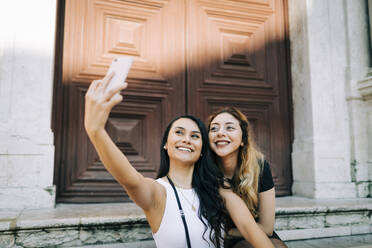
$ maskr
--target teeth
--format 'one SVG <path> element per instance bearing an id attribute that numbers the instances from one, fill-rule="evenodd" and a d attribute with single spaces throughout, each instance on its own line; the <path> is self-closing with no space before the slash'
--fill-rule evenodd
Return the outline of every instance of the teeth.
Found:
<path id="1" fill-rule="evenodd" d="M 219 141 L 215 143 L 217 144 L 215 145 L 226 145 L 230 143 L 226 141 Z"/>
<path id="2" fill-rule="evenodd" d="M 179 147 L 176 149 L 184 151 L 191 152 L 191 149 L 182 147 Z"/>

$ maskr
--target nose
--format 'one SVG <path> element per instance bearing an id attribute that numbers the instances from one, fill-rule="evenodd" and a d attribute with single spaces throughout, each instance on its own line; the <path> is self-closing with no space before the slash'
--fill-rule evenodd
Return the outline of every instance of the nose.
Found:
<path id="1" fill-rule="evenodd" d="M 185 135 L 182 140 L 183 144 L 184 143 L 190 144 L 190 137 L 187 135 Z"/>
<path id="2" fill-rule="evenodd" d="M 223 128 L 220 128 L 217 132 L 217 136 L 220 137 L 226 136 L 225 135 L 225 133 Z"/>

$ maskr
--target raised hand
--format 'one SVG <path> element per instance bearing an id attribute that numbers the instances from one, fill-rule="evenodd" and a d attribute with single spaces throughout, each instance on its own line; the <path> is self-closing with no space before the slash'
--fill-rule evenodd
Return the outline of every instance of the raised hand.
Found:
<path id="1" fill-rule="evenodd" d="M 103 130 L 107 121 L 109 114 L 111 110 L 116 104 L 120 103 L 123 99 L 122 95 L 116 94 L 127 87 L 128 83 L 123 83 L 112 89 L 106 92 L 106 89 L 111 80 L 115 73 L 111 73 L 101 80 L 94 80 L 89 87 L 87 92 L 85 96 L 85 110 L 84 125 L 87 132 L 89 136 Z"/>

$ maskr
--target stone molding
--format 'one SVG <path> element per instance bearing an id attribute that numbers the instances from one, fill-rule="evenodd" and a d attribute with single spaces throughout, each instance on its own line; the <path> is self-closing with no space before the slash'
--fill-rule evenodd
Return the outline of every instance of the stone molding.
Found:
<path id="1" fill-rule="evenodd" d="M 372 68 L 370 68 L 366 78 L 362 80 L 357 83 L 358 87 L 358 91 L 359 91 L 364 101 L 367 101 L 372 100 Z"/>
<path id="2" fill-rule="evenodd" d="M 100 244 L 118 244 L 124 243 L 130 247 L 154 247 L 151 231 L 142 210 L 133 203 L 117 203 L 115 204 L 60 204 L 54 209 L 43 209 L 18 211 L 12 210 L 0 210 L 0 247 L 70 247 Z M 372 233 L 372 199 L 327 199 L 323 200 L 299 197 L 281 197 L 276 199 L 276 217 L 275 230 L 283 240 L 297 240 L 315 238 Z"/>

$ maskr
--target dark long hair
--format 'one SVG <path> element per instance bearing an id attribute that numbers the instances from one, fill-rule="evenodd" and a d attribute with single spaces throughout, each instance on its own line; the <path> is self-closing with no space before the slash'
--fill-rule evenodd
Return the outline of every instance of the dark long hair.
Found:
<path id="1" fill-rule="evenodd" d="M 182 118 L 190 119 L 196 123 L 201 133 L 202 141 L 202 149 L 201 153 L 202 155 L 195 164 L 192 179 L 192 187 L 195 191 L 200 201 L 200 205 L 198 213 L 199 217 L 205 226 L 205 230 L 203 234 L 203 238 L 209 226 L 214 232 L 209 233 L 209 239 L 219 248 L 223 239 L 222 234 L 222 230 L 226 220 L 227 214 L 223 200 L 219 193 L 219 188 L 223 181 L 223 174 L 217 165 L 215 165 L 212 159 L 209 144 L 208 135 L 204 123 L 199 119 L 190 115 L 184 115 L 176 118 L 170 122 L 165 131 L 162 139 L 160 153 L 161 157 L 160 166 L 157 177 L 158 179 L 167 175 L 169 171 L 169 157 L 167 151 L 163 148 L 167 141 L 170 129 L 175 121 Z M 208 220 L 206 224 L 204 220 Z"/>

